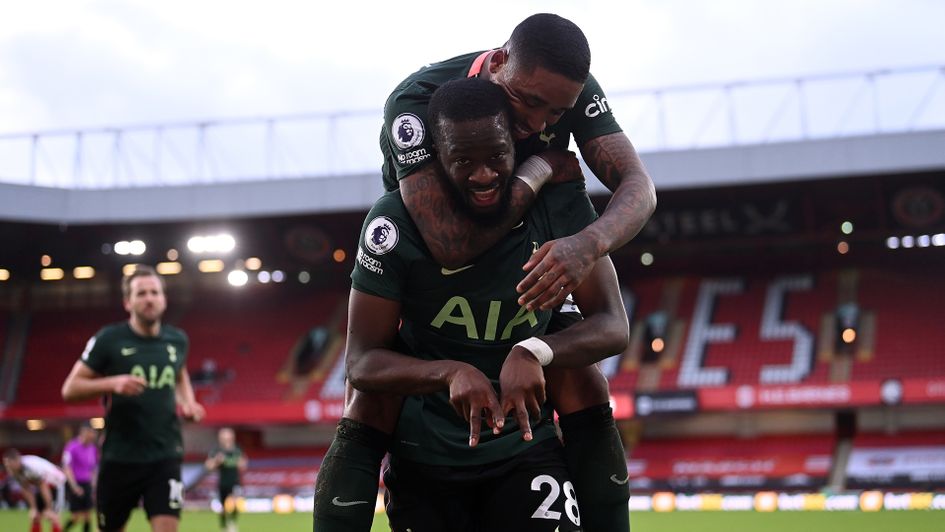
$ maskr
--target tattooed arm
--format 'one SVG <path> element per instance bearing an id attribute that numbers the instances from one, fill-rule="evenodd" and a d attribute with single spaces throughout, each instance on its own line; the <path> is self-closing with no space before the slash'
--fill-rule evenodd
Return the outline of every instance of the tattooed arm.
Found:
<path id="1" fill-rule="evenodd" d="M 653 183 L 633 145 L 624 133 L 616 133 L 592 139 L 581 147 L 582 156 L 592 171 L 604 185 L 614 193 L 604 212 L 599 219 L 589 226 L 584 232 L 597 243 L 598 255 L 602 256 L 622 247 L 639 233 L 656 208 L 656 195 Z"/>
<path id="2" fill-rule="evenodd" d="M 529 273 L 517 287 L 521 295 L 519 303 L 528 305 L 530 309 L 538 308 L 547 309 L 560 305 L 566 295 L 573 291 L 584 279 L 597 259 L 621 247 L 638 234 L 656 208 L 656 194 L 652 181 L 630 141 L 624 133 L 618 132 L 591 139 L 580 147 L 583 158 L 596 176 L 614 194 L 601 217 L 576 235 L 545 243 L 523 268 Z"/>

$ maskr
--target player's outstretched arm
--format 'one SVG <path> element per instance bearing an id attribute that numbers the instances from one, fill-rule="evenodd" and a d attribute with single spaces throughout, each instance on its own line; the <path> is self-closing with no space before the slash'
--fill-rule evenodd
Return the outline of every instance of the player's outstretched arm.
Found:
<path id="1" fill-rule="evenodd" d="M 116 393 L 122 395 L 138 395 L 144 391 L 147 382 L 142 378 L 130 375 L 118 375 L 107 377 L 101 376 L 80 360 L 76 362 L 63 384 L 61 391 L 63 399 L 67 402 L 76 402 L 100 396 L 109 393 Z"/>
<path id="2" fill-rule="evenodd" d="M 575 235 L 545 243 L 523 267 L 529 273 L 517 287 L 522 296 L 519 303 L 533 308 L 549 309 L 561 305 L 565 296 L 581 284 L 590 271 L 595 260 L 620 248 L 638 234 L 656 208 L 655 188 L 649 175 L 630 141 L 624 133 L 618 132 L 595 138 L 581 145 L 582 156 L 591 170 L 614 194 L 600 218 Z M 566 286 L 562 292 L 558 286 Z"/>
<path id="3" fill-rule="evenodd" d="M 503 417 L 493 388 L 488 378 L 472 365 L 454 360 L 426 361 L 391 350 L 396 338 L 401 306 L 400 302 L 379 297 L 352 289 L 349 300 L 348 339 L 346 354 L 346 374 L 351 385 L 359 391 L 389 393 L 405 396 L 426 394 L 449 390 L 451 404 L 458 415 L 470 423 L 470 445 L 474 446 L 478 441 L 483 409 L 489 427 L 501 426 Z"/>

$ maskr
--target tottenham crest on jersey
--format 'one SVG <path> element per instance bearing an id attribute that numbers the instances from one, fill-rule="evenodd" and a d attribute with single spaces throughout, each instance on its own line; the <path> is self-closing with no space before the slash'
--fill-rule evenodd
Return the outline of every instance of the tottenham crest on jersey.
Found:
<path id="1" fill-rule="evenodd" d="M 416 115 L 409 113 L 402 113 L 394 119 L 391 130 L 391 135 L 397 147 L 403 150 L 412 148 L 421 144 L 424 138 L 425 132 L 425 128 L 423 123 Z"/>
<path id="2" fill-rule="evenodd" d="M 365 233 L 364 241 L 366 248 L 376 255 L 382 255 L 392 250 L 396 245 L 399 239 L 399 232 L 395 223 L 390 219 L 384 216 L 378 216 L 370 222 Z"/>

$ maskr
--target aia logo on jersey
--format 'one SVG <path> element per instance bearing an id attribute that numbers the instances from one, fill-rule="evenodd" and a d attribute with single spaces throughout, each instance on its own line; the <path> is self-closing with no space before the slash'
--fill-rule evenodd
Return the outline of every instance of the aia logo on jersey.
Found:
<path id="1" fill-rule="evenodd" d="M 594 101 L 586 106 L 585 111 L 585 115 L 590 118 L 593 118 L 610 111 L 607 99 L 595 94 L 593 97 Z"/>
<path id="2" fill-rule="evenodd" d="M 396 245 L 399 239 L 399 232 L 397 227 L 392 220 L 384 216 L 379 216 L 372 220 L 369 224 L 365 233 L 365 245 L 370 251 L 376 255 L 382 255 L 392 250 Z"/>
<path id="3" fill-rule="evenodd" d="M 412 148 L 421 144 L 424 138 L 425 129 L 423 123 L 416 115 L 409 113 L 402 113 L 395 118 L 392 125 L 391 135 L 397 147 L 403 150 Z"/>

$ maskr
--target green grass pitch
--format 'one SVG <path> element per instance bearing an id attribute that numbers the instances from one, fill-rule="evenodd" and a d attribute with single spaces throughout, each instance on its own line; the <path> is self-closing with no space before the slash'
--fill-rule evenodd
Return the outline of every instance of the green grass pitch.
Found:
<path id="1" fill-rule="evenodd" d="M 687 531 L 710 532 L 845 532 L 945 532 L 945 511 L 913 511 L 868 513 L 852 512 L 757 513 L 751 512 L 678 512 L 668 513 L 638 512 L 631 516 L 632 532 L 674 532 Z M 311 515 L 303 513 L 281 515 L 273 514 L 245 514 L 240 516 L 240 532 L 299 531 L 311 531 Z M 219 530 L 217 517 L 210 512 L 188 511 L 183 516 L 179 532 L 215 532 Z M 26 511 L 18 510 L 0 510 L 0 532 L 28 532 Z M 126 532 L 150 532 L 141 510 L 135 512 L 127 528 Z M 382 513 L 376 517 L 372 532 L 388 531 L 387 522 Z"/>

